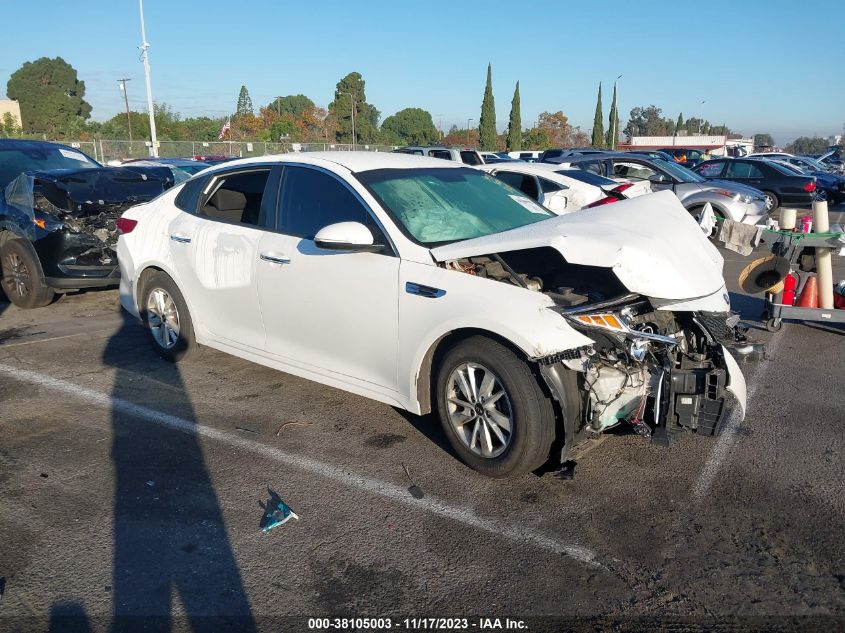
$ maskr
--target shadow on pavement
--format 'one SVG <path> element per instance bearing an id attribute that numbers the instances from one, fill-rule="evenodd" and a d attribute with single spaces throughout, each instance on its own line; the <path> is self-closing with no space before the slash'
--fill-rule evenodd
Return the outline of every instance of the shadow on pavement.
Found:
<path id="1" fill-rule="evenodd" d="M 112 456 L 115 472 L 113 588 L 113 631 L 170 631 L 175 615 L 194 631 L 255 631 L 255 624 L 218 501 L 197 436 L 162 426 L 124 413 L 120 400 L 169 412 L 194 424 L 194 413 L 186 396 L 178 368 L 149 352 L 142 327 L 127 318 L 121 329 L 110 339 L 103 356 L 104 365 L 116 368 L 112 413 Z M 141 386 L 137 380 L 138 364 L 153 369 L 156 379 L 181 389 L 162 389 L 158 393 L 146 383 Z"/>
<path id="2" fill-rule="evenodd" d="M 74 602 L 62 602 L 52 605 L 50 612 L 50 617 L 48 633 L 90 633 L 92 630 L 86 613 L 84 608 L 80 603 Z"/>

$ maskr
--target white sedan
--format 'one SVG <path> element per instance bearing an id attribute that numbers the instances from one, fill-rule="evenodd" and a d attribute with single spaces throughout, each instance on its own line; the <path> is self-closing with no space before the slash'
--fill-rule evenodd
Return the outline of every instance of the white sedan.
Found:
<path id="1" fill-rule="evenodd" d="M 202 345 L 420 414 L 437 411 L 447 438 L 466 464 L 496 478 L 527 472 L 547 463 L 560 463 L 582 439 L 623 423 L 664 444 L 683 430 L 713 435 L 731 407 L 745 407 L 745 385 L 736 363 L 720 343 L 729 313 L 720 257 L 672 193 L 659 193 L 558 217 L 514 189 L 476 169 L 440 160 L 399 154 L 340 152 L 263 157 L 226 163 L 203 172 L 148 203 L 131 208 L 119 221 L 122 307 L 143 322 L 153 347 L 165 358 L 178 362 Z"/>
<path id="2" fill-rule="evenodd" d="M 556 164 L 515 162 L 476 166 L 525 194 L 558 215 L 634 197 L 652 192 L 649 183 L 620 183 L 579 169 L 565 169 Z"/>

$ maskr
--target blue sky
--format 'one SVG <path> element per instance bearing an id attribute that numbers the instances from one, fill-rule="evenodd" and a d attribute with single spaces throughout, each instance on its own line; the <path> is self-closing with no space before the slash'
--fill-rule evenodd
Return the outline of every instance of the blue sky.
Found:
<path id="1" fill-rule="evenodd" d="M 748 134 L 770 131 L 781 144 L 799 136 L 840 134 L 845 120 L 845 82 L 841 79 L 845 50 L 842 43 L 845 3 L 840 0 L 710 0 L 703 2 L 657 0 L 589 2 L 493 0 L 471 2 L 431 0 L 424 2 L 392 0 L 299 2 L 264 0 L 145 0 L 154 98 L 187 116 L 220 116 L 234 109 L 241 83 L 247 85 L 256 109 L 278 95 L 303 93 L 324 107 L 332 98 L 336 82 L 351 70 L 363 73 L 368 101 L 387 116 L 404 107 L 425 107 L 446 130 L 452 123 L 477 125 L 488 60 L 492 65 L 499 128 L 506 126 L 515 82 L 520 80 L 523 126 L 529 126 L 540 112 L 562 110 L 575 125 L 592 128 L 597 83 L 604 81 L 606 118 L 613 79 L 620 74 L 620 118 L 625 122 L 631 107 L 656 103 L 667 116 L 701 116 Z M 59 55 L 74 66 L 85 83 L 95 119 L 107 119 L 124 108 L 116 79 L 129 76 L 130 107 L 145 108 L 143 71 L 138 52 L 140 30 L 137 0 L 68 0 L 34 3 L 30 0 L 2 0 L 4 32 L 0 42 L 0 86 L 22 62 Z"/>

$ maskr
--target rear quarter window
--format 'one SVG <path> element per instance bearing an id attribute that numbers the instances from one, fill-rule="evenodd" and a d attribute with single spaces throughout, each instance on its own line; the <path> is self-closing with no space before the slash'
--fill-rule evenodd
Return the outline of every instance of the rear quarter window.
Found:
<path id="1" fill-rule="evenodd" d="M 198 178 L 193 178 L 185 182 L 181 190 L 177 195 L 174 202 L 175 206 L 181 210 L 191 213 L 197 212 L 199 198 L 203 188 L 208 181 L 208 177 L 202 177 Z"/>

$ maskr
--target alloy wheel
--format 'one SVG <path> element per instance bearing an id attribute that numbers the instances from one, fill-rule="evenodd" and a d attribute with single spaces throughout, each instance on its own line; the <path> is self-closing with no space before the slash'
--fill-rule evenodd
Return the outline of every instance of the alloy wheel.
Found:
<path id="1" fill-rule="evenodd" d="M 507 393 L 498 377 L 489 369 L 477 363 L 463 363 L 454 370 L 449 377 L 445 394 L 447 410 L 453 429 L 464 445 L 477 455 L 489 459 L 498 457 L 510 446 L 513 436 L 513 409 Z"/>
<path id="2" fill-rule="evenodd" d="M 31 275 L 25 263 L 17 253 L 12 252 L 6 255 L 3 265 L 2 283 L 4 291 L 8 294 L 14 293 L 22 298 L 28 296 L 31 283 Z"/>
<path id="3" fill-rule="evenodd" d="M 765 203 L 766 211 L 772 211 L 775 205 L 775 202 L 772 196 L 768 194 L 764 194 Z"/>
<path id="4" fill-rule="evenodd" d="M 179 316 L 176 305 L 169 293 L 161 288 L 155 288 L 148 294 L 147 309 L 147 321 L 151 332 L 157 344 L 164 349 L 172 349 L 178 341 L 180 329 Z"/>

